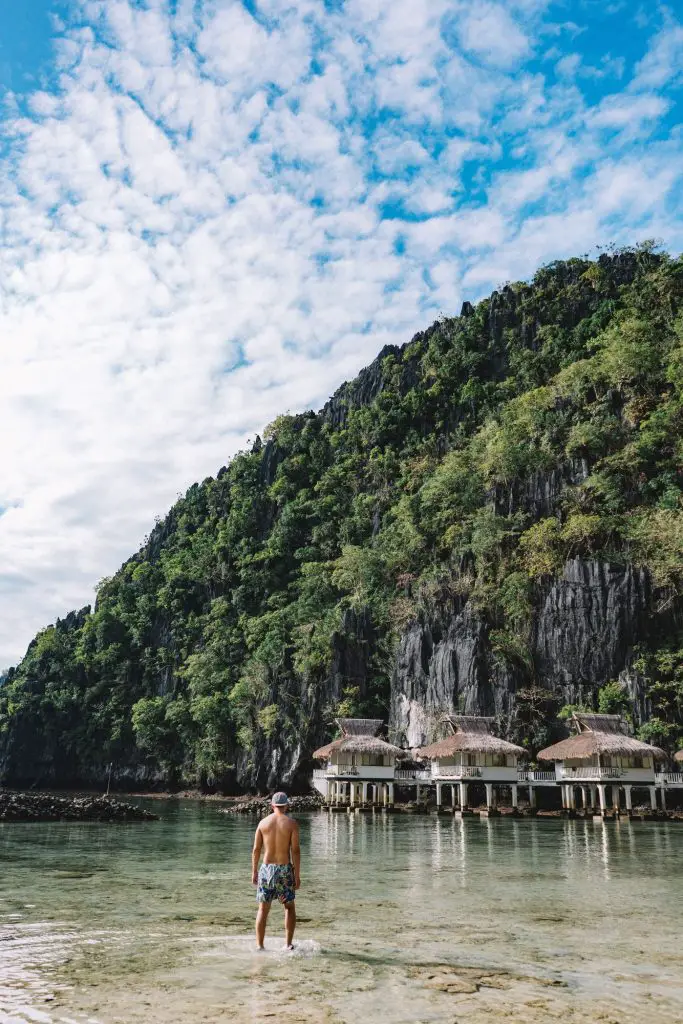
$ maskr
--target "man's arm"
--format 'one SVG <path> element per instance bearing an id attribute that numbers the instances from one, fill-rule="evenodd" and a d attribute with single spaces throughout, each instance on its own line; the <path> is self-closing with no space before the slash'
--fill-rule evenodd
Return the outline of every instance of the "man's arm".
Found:
<path id="1" fill-rule="evenodd" d="M 300 862 L 301 856 L 300 852 L 299 831 L 298 823 L 294 822 L 291 837 L 291 857 L 294 870 L 295 884 L 295 889 L 299 889 L 301 884 L 300 869 Z"/>
<path id="2" fill-rule="evenodd" d="M 252 853 L 252 883 L 256 886 L 258 883 L 258 876 L 259 862 L 263 845 L 263 836 L 259 825 L 256 830 Z"/>

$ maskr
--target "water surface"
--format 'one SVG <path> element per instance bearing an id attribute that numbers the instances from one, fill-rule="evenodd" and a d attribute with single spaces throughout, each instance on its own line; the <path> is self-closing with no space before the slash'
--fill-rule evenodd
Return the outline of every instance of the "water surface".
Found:
<path id="1" fill-rule="evenodd" d="M 303 887 L 297 900 L 299 920 L 295 953 L 282 952 L 282 908 L 272 908 L 266 954 L 255 953 L 252 932 L 255 902 L 250 882 L 250 852 L 255 821 L 224 814 L 216 805 L 180 802 L 161 805 L 162 821 L 121 826 L 67 824 L 0 824 L 0 1021 L 78 1024 L 188 1024 L 225 1021 L 342 1024 L 381 1021 L 391 1024 L 570 1021 L 633 1024 L 683 1021 L 683 974 L 680 951 L 683 898 L 683 825 L 674 823 L 603 823 L 551 820 L 454 820 L 450 818 L 333 814 L 301 815 Z"/>

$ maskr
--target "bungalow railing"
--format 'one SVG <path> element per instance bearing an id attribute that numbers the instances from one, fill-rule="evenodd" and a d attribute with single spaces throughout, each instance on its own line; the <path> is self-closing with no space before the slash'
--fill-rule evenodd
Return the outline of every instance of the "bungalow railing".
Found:
<path id="1" fill-rule="evenodd" d="M 617 768 L 600 766 L 570 767 L 558 766 L 557 772 L 558 778 L 571 779 L 587 779 L 620 778 L 625 774 L 624 770 Z"/>
<path id="2" fill-rule="evenodd" d="M 518 769 L 518 781 L 523 782 L 527 781 L 532 782 L 550 782 L 556 780 L 556 775 L 554 770 L 536 770 Z"/>
<path id="3" fill-rule="evenodd" d="M 323 779 L 327 777 L 328 771 L 327 769 L 317 768 L 313 770 L 313 779 Z"/>
<path id="4" fill-rule="evenodd" d="M 416 769 L 414 770 L 408 769 L 395 770 L 395 781 L 430 781 L 432 776 L 430 770 L 420 769 Z"/>
<path id="5" fill-rule="evenodd" d="M 452 766 L 433 766 L 432 771 L 432 776 L 436 777 L 459 778 L 475 778 L 481 776 L 481 768 L 476 766 L 462 766 L 454 765 Z"/>
<path id="6" fill-rule="evenodd" d="M 337 764 L 329 764 L 326 770 L 326 775 L 335 775 L 348 776 L 359 775 L 359 768 L 353 765 Z"/>
<path id="7" fill-rule="evenodd" d="M 683 784 L 683 772 L 677 771 L 673 772 L 657 772 L 655 778 L 656 783 L 663 784 L 663 783 L 678 784 Z"/>

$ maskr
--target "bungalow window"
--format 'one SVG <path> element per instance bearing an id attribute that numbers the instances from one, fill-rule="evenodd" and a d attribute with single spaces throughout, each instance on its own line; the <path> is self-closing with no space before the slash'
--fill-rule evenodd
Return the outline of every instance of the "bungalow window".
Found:
<path id="1" fill-rule="evenodd" d="M 633 768 L 641 769 L 644 767 L 643 762 L 643 755 L 635 755 L 632 759 L 632 764 Z"/>
<path id="2" fill-rule="evenodd" d="M 361 754 L 361 764 L 364 766 L 373 767 L 384 766 L 384 756 L 381 754 Z"/>

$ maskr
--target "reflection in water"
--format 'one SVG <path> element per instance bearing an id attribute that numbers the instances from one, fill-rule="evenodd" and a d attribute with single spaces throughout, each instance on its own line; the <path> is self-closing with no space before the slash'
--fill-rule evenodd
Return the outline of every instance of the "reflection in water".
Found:
<path id="1" fill-rule="evenodd" d="M 249 855 L 255 822 L 222 814 L 217 807 L 179 802 L 163 806 L 162 822 L 113 828 L 90 825 L 0 825 L 0 1021 L 185 1024 L 231 1020 L 260 1023 L 270 1017 L 273 985 L 282 999 L 277 1018 L 286 1023 L 339 1024 L 380 1019 L 392 1024 L 482 1022 L 504 1017 L 540 1023 L 565 1016 L 580 1024 L 601 1018 L 631 1024 L 646 1020 L 666 1024 L 683 1019 L 683 980 L 677 950 L 683 889 L 679 867 L 683 853 L 683 827 L 674 823 L 595 823 L 591 821 L 471 819 L 377 814 L 323 813 L 301 817 L 304 887 L 299 896 L 299 949 L 295 955 L 282 953 L 282 911 L 272 908 L 266 955 L 253 953 L 254 895 L 250 883 Z"/>

